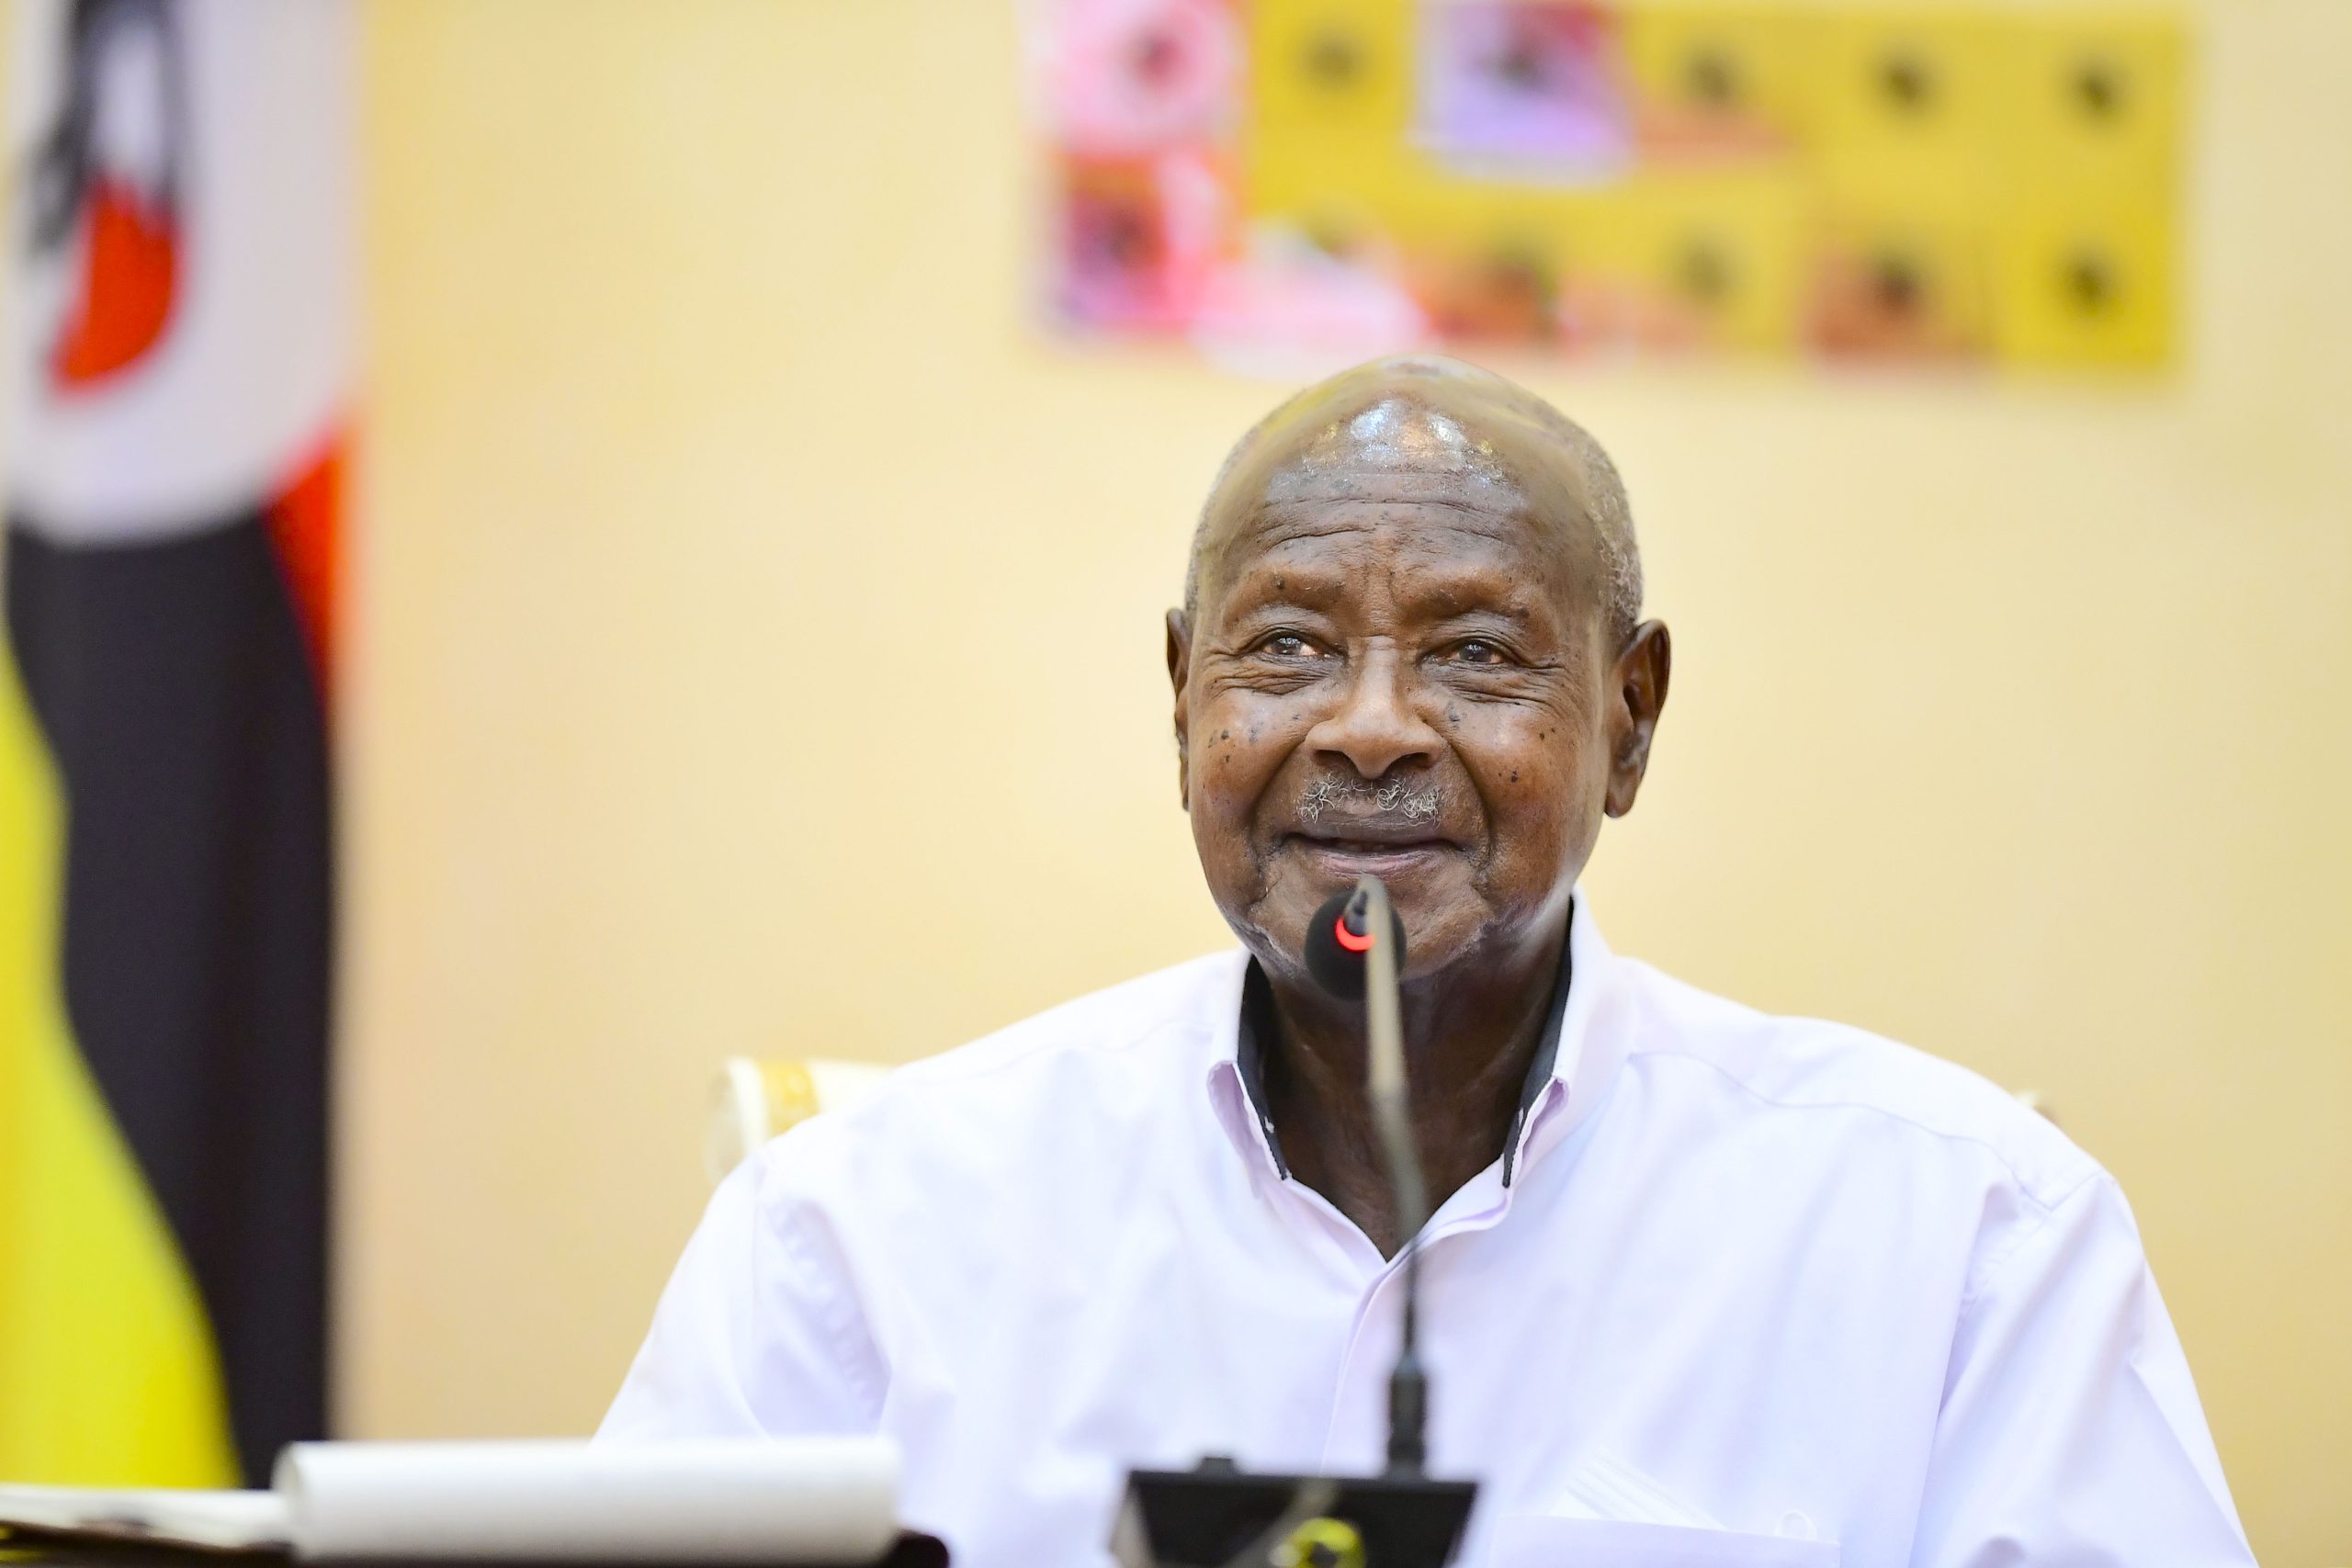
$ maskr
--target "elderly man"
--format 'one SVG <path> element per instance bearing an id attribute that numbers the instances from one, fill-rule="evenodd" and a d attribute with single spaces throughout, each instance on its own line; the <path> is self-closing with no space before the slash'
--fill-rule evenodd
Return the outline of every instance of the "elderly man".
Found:
<path id="1" fill-rule="evenodd" d="M 1398 1320 L 1401 1247 L 1364 1096 L 1363 1014 L 1317 988 L 1301 960 L 1309 915 L 1366 872 L 1385 880 L 1408 932 L 1404 1003 L 1417 1136 L 1437 1209 L 1419 1234 L 1431 1470 L 1482 1483 L 1464 1560 L 1499 1564 L 2215 1564 L 2250 1562 L 2184 1359 L 2114 1180 L 2049 1124 L 1969 1073 L 1846 1027 L 1757 1014 L 1611 953 L 1577 885 L 1604 819 L 1634 807 L 1669 682 L 1667 628 L 1640 619 L 1641 570 L 1621 480 L 1591 436 L 1514 385 L 1457 363 L 1402 358 L 1351 370 L 1286 402 L 1239 443 L 1204 508 L 1182 609 L 1166 623 L 1181 789 L 1210 889 L 1242 946 L 1071 1003 L 896 1075 L 876 1100 L 788 1133 L 722 1185 L 603 1431 L 612 1438 L 882 1431 L 903 1446 L 905 1516 L 949 1539 L 960 1562 L 1022 1566 L 1102 1562 L 1125 1472 L 1221 1453 L 1269 1472 L 1376 1472 Z"/>

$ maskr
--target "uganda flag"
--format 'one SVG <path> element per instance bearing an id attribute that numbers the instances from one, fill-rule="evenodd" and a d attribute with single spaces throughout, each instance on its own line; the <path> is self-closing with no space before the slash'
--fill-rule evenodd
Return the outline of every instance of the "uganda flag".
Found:
<path id="1" fill-rule="evenodd" d="M 279 1446 L 324 1427 L 332 830 L 328 728 L 339 460 L 353 392 L 350 224 L 352 17 L 341 0 L 17 0 L 14 113 L 17 220 L 6 289 L 15 316 L 0 681 L 0 1482 L 216 1485 L 265 1475 Z"/>

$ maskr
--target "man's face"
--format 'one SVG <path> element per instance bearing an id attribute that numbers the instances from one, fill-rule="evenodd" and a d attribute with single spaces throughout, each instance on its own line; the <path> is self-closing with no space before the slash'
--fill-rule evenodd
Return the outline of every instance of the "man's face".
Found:
<path id="1" fill-rule="evenodd" d="M 1282 436 L 1232 479 L 1204 563 L 1194 624 L 1171 617 L 1170 654 L 1187 804 L 1207 882 L 1226 918 L 1265 963 L 1295 971 L 1311 914 L 1364 873 L 1385 882 L 1407 929 L 1409 975 L 1428 976 L 1483 949 L 1499 953 L 1558 930 L 1570 887 L 1589 856 L 1611 797 L 1628 718 L 1582 511 L 1581 480 L 1555 459 L 1513 460 L 1525 441 L 1399 396 Z"/>

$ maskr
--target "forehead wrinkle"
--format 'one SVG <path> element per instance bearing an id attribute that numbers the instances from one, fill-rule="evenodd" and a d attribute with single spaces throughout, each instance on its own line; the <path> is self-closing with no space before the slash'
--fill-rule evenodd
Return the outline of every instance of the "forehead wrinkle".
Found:
<path id="1" fill-rule="evenodd" d="M 1515 593 L 1506 593 L 1497 598 L 1471 600 L 1456 584 L 1435 584 L 1403 595 L 1403 602 L 1408 608 L 1428 614 L 1434 619 L 1455 619 L 1481 615 L 1493 615 L 1523 627 L 1534 626 L 1541 617 Z"/>
<path id="2" fill-rule="evenodd" d="M 1419 511 L 1380 506 L 1346 518 L 1309 515 L 1263 517 L 1249 534 L 1236 540 L 1231 559 L 1242 564 L 1257 554 L 1290 556 L 1301 546 L 1330 540 L 1348 551 L 1375 551 L 1420 562 L 1462 560 L 1470 565 L 1486 560 L 1492 552 L 1526 553 L 1529 559 L 1548 558 L 1555 549 L 1551 533 L 1529 519 L 1471 509 L 1449 510 L 1435 517 L 1418 514 Z"/>
<path id="3" fill-rule="evenodd" d="M 1265 504 L 1241 522 L 1225 542 L 1220 553 L 1227 566 L 1238 568 L 1254 553 L 1277 551 L 1307 541 L 1396 532 L 1401 547 L 1413 555 L 1442 559 L 1459 550 L 1464 538 L 1511 548 L 1525 547 L 1548 556 L 1565 542 L 1561 530 L 1524 509 L 1504 512 L 1469 502 L 1423 497 L 1367 496 L 1351 501 L 1321 500 Z"/>
<path id="4" fill-rule="evenodd" d="M 1440 620 L 1490 614 L 1527 629 L 1548 622 L 1539 607 L 1551 602 L 1539 586 L 1548 569 L 1537 566 L 1533 578 L 1522 564 L 1504 557 L 1503 550 L 1530 541 L 1526 524 L 1479 514 L 1476 519 L 1505 525 L 1465 529 L 1451 520 L 1437 536 L 1408 535 L 1394 556 L 1379 564 L 1386 598 L 1416 617 Z M 1270 539 L 1261 533 L 1247 541 L 1258 547 L 1232 578 L 1227 599 L 1246 604 L 1251 613 L 1272 601 L 1321 608 L 1364 580 L 1361 569 L 1291 555 L 1291 547 L 1319 539 L 1376 533 L 1386 519 L 1370 518 L 1334 523 L 1328 519 L 1293 524 Z M 1540 582 L 1533 594 L 1525 590 L 1531 581 Z"/>
<path id="5" fill-rule="evenodd" d="M 1266 500 L 1250 520 L 1254 523 L 1272 516 L 1313 509 L 1350 507 L 1375 509 L 1384 521 L 1414 508 L 1435 507 L 1475 520 L 1485 520 L 1509 526 L 1519 526 L 1530 520 L 1524 496 L 1514 490 L 1496 498 L 1510 503 L 1504 505 L 1435 494 L 1411 493 L 1375 490 L 1355 491 L 1334 490 L 1328 492 Z"/>
<path id="6" fill-rule="evenodd" d="M 1442 620 L 1485 615 L 1497 616 L 1521 626 L 1532 626 L 1543 618 L 1535 607 L 1549 602 L 1541 592 L 1531 596 L 1524 589 L 1531 577 L 1511 562 L 1481 553 L 1408 548 L 1390 566 L 1391 591 L 1400 608 L 1418 617 Z"/>
<path id="7" fill-rule="evenodd" d="M 1474 465 L 1382 461 L 1382 455 L 1352 448 L 1334 458 L 1318 457 L 1311 452 L 1294 455 L 1265 476 L 1260 493 L 1261 506 L 1377 499 L 1429 499 L 1450 504 L 1508 512 L 1526 505 L 1526 490 L 1499 462 L 1489 458 Z"/>

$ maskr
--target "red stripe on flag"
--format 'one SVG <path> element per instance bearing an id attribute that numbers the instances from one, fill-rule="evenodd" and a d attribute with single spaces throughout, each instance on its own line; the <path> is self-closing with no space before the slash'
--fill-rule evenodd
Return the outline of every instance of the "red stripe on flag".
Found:
<path id="1" fill-rule="evenodd" d="M 50 372 L 60 389 L 82 388 L 130 367 L 161 339 L 175 302 L 178 268 L 176 228 L 168 215 L 123 181 L 99 175 L 88 189 L 83 271 L 76 306 L 50 354 Z"/>
<path id="2" fill-rule="evenodd" d="M 341 551 L 341 522 L 345 436 L 339 431 L 266 509 L 267 527 L 303 629 L 322 703 L 331 697 Z"/>

